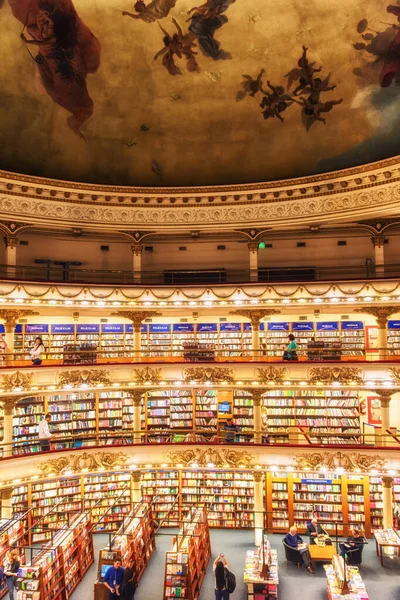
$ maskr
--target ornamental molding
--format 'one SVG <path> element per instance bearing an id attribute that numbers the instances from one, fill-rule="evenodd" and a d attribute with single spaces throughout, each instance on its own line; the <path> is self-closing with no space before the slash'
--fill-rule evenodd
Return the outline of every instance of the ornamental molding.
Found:
<path id="1" fill-rule="evenodd" d="M 4 321 L 5 325 L 5 331 L 8 333 L 13 333 L 16 325 L 20 319 L 27 316 L 32 316 L 40 314 L 35 311 L 28 309 L 20 309 L 22 310 L 14 309 L 0 309 L 0 319 Z"/>
<path id="2" fill-rule="evenodd" d="M 155 311 L 142 311 L 122 310 L 111 313 L 111 317 L 112 316 L 120 317 L 131 321 L 135 329 L 136 328 L 140 328 L 143 321 L 149 318 L 155 317 L 162 316 L 162 313 Z"/>
<path id="3" fill-rule="evenodd" d="M 17 371 L 15 372 L 1 375 L 1 384 L 3 388 L 9 391 L 14 390 L 18 388 L 21 389 L 28 388 L 33 384 L 34 374 L 31 372 L 23 372 Z"/>
<path id="4" fill-rule="evenodd" d="M 133 369 L 133 381 L 140 385 L 144 385 L 148 383 L 155 384 L 159 383 L 162 379 L 164 375 L 164 372 L 162 368 L 156 368 L 147 367 L 140 369 Z"/>
<path id="5" fill-rule="evenodd" d="M 229 384 L 233 384 L 235 380 L 234 371 L 233 369 L 226 367 L 188 367 L 182 370 L 182 377 L 185 383 L 204 383 L 209 382 L 213 384 L 219 384 L 225 382 Z"/>
<path id="6" fill-rule="evenodd" d="M 297 469 L 317 469 L 326 468 L 331 471 L 339 468 L 345 471 L 352 471 L 359 470 L 364 471 L 372 469 L 382 470 L 386 465 L 388 460 L 383 459 L 378 455 L 363 454 L 355 452 L 351 453 L 347 452 L 346 453 L 340 452 L 334 453 L 324 452 L 305 454 L 293 457 Z"/>
<path id="7" fill-rule="evenodd" d="M 104 369 L 96 370 L 93 369 L 89 370 L 73 370 L 60 372 L 58 376 L 58 384 L 61 386 L 69 386 L 76 387 L 82 385 L 92 386 L 103 385 L 111 385 L 111 381 L 110 372 Z"/>
<path id="8" fill-rule="evenodd" d="M 288 370 L 285 368 L 281 368 L 269 366 L 265 368 L 257 368 L 256 373 L 256 378 L 263 384 L 267 384 L 271 382 L 275 384 L 283 384 L 288 378 Z"/>
<path id="9" fill-rule="evenodd" d="M 355 309 L 354 312 L 364 314 L 369 314 L 375 317 L 378 325 L 378 328 L 382 329 L 386 328 L 388 321 L 389 317 L 400 312 L 400 305 L 396 305 L 392 306 L 374 306 L 365 306 Z"/>
<path id="10" fill-rule="evenodd" d="M 205 449 L 196 448 L 176 451 L 167 453 L 167 461 L 172 466 L 188 466 L 197 465 L 201 467 L 212 465 L 216 467 L 229 467 L 233 468 L 244 467 L 252 467 L 254 462 L 254 458 L 249 452 L 225 449 L 219 449 L 209 448 Z"/>
<path id="11" fill-rule="evenodd" d="M 400 368 L 396 368 L 392 367 L 394 368 L 390 368 L 390 371 L 392 378 L 395 382 L 395 384 L 399 386 L 400 384 Z"/>
<path id="12" fill-rule="evenodd" d="M 110 470 L 127 466 L 128 455 L 122 452 L 113 453 L 111 452 L 96 452 L 90 454 L 86 452 L 77 455 L 73 454 L 55 459 L 50 459 L 39 464 L 38 468 L 45 476 L 50 474 L 59 475 L 66 473 L 77 473 L 85 470 L 89 471 Z"/>
<path id="13" fill-rule="evenodd" d="M 230 311 L 229 314 L 232 315 L 242 316 L 250 320 L 253 328 L 259 328 L 261 319 L 271 315 L 280 314 L 281 311 L 273 309 L 238 309 L 240 310 Z"/>
<path id="14" fill-rule="evenodd" d="M 314 385 L 320 383 L 327 385 L 338 383 L 345 385 L 353 384 L 362 385 L 364 382 L 364 376 L 363 372 L 360 368 L 352 367 L 315 367 L 308 370 L 308 382 Z"/>

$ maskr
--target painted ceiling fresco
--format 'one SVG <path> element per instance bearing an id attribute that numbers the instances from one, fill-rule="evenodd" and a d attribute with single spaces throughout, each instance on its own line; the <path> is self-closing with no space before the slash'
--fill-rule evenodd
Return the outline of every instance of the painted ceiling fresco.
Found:
<path id="1" fill-rule="evenodd" d="M 0 169 L 53 178 L 104 184 L 153 186 L 202 185 L 259 182 L 315 174 L 358 165 L 400 154 L 400 0 L 310 0 L 174 0 L 0 0 Z"/>

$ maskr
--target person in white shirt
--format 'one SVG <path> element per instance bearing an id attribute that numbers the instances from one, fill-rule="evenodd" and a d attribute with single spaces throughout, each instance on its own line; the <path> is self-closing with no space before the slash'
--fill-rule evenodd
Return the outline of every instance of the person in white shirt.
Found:
<path id="1" fill-rule="evenodd" d="M 38 366 L 42 364 L 43 356 L 43 355 L 45 351 L 43 343 L 41 337 L 36 337 L 34 343 L 34 345 L 32 349 L 30 354 L 32 362 L 32 364 Z"/>
<path id="2" fill-rule="evenodd" d="M 53 437 L 49 429 L 49 424 L 51 421 L 51 414 L 46 414 L 44 418 L 40 421 L 39 426 L 39 438 L 42 451 L 50 451 L 50 439 Z"/>

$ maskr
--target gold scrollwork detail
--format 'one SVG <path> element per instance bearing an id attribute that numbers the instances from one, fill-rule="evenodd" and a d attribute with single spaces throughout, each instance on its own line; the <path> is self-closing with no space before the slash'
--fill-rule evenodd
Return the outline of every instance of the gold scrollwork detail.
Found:
<path id="1" fill-rule="evenodd" d="M 249 468 L 253 466 L 254 459 L 252 455 L 246 451 L 241 451 L 225 449 L 219 450 L 212 448 L 202 449 L 198 448 L 193 449 L 179 450 L 167 453 L 167 461 L 173 466 L 191 466 L 195 464 L 199 466 L 204 467 L 212 465 L 216 467 L 230 467 L 232 468 L 245 467 Z"/>
<path id="2" fill-rule="evenodd" d="M 121 452 L 114 453 L 110 452 L 97 452 L 90 454 L 86 452 L 77 455 L 73 454 L 55 459 L 50 459 L 38 465 L 38 469 L 45 475 L 53 474 L 60 475 L 67 472 L 76 473 L 86 469 L 88 472 L 122 467 L 126 466 L 128 455 Z"/>
<path id="3" fill-rule="evenodd" d="M 189 383 L 193 382 L 200 383 L 205 383 L 208 381 L 211 383 L 216 384 L 224 382 L 232 384 L 235 381 L 233 369 L 225 367 L 188 367 L 182 370 L 182 376 L 185 383 Z"/>
<path id="4" fill-rule="evenodd" d="M 74 387 L 84 384 L 89 386 L 102 385 L 110 385 L 111 383 L 110 372 L 104 369 L 95 370 L 94 368 L 90 370 L 74 370 L 61 372 L 58 377 L 58 383 L 63 386 L 70 385 Z"/>
<path id="5" fill-rule="evenodd" d="M 264 384 L 269 382 L 273 382 L 275 384 L 282 384 L 288 377 L 288 370 L 285 368 L 279 368 L 270 366 L 265 368 L 257 368 L 257 378 L 260 382 Z"/>
<path id="6" fill-rule="evenodd" d="M 331 385 L 334 383 L 347 384 L 354 384 L 361 385 L 364 381 L 363 373 L 361 369 L 354 367 L 314 367 L 309 370 L 308 377 L 309 384 L 323 383 L 324 384 Z"/>
<path id="7" fill-rule="evenodd" d="M 295 456 L 294 458 L 297 468 L 302 469 L 315 469 L 326 468 L 329 470 L 333 470 L 340 468 L 346 471 L 362 470 L 365 471 L 372 469 L 383 469 L 388 462 L 377 455 L 362 454 L 354 452 L 350 453 L 337 452 L 335 454 L 327 452 L 319 452 Z"/>
<path id="8" fill-rule="evenodd" d="M 142 369 L 133 369 L 134 378 L 135 382 L 140 385 L 145 384 L 149 382 L 152 384 L 158 383 L 162 380 L 163 374 L 163 369 L 157 368 L 146 367 Z"/>
<path id="9" fill-rule="evenodd" d="M 390 368 L 391 375 L 396 385 L 400 385 L 400 369 L 398 368 Z"/>
<path id="10" fill-rule="evenodd" d="M 30 373 L 22 373 L 18 371 L 10 374 L 5 374 L 1 376 L 2 380 L 2 387 L 8 390 L 13 390 L 17 388 L 23 389 L 28 387 L 32 385 L 33 379 L 33 373 L 29 372 Z"/>

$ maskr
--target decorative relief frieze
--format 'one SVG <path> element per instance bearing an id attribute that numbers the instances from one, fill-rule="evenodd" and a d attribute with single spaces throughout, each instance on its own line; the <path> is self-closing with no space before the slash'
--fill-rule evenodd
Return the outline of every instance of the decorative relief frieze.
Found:
<path id="1" fill-rule="evenodd" d="M 252 467 L 254 463 L 254 458 L 249 452 L 226 449 L 221 449 L 207 448 L 205 449 L 195 448 L 174 451 L 167 454 L 167 460 L 170 465 L 175 466 L 181 465 L 184 466 L 190 466 L 197 465 L 203 467 L 212 465 L 216 467 L 229 467 L 233 468 L 244 467 Z"/>
<path id="2" fill-rule="evenodd" d="M 110 372 L 104 369 L 95 370 L 94 368 L 90 370 L 73 370 L 60 372 L 58 378 L 58 382 L 60 386 L 69 386 L 76 387 L 82 385 L 94 386 L 99 385 L 110 385 L 111 381 Z"/>
<path id="3" fill-rule="evenodd" d="M 269 366 L 265 368 L 257 368 L 256 373 L 256 379 L 262 383 L 267 384 L 271 382 L 274 384 L 283 384 L 288 378 L 288 370 L 285 368 L 281 368 Z"/>
<path id="4" fill-rule="evenodd" d="M 233 369 L 226 367 L 188 367 L 182 370 L 182 376 L 185 383 L 204 383 L 209 382 L 213 384 L 218 384 L 223 382 L 230 383 L 234 383 L 234 373 Z"/>
<path id="5" fill-rule="evenodd" d="M 380 470 L 386 466 L 387 461 L 378 455 L 363 454 L 355 452 L 339 452 L 335 453 L 325 452 L 319 452 L 315 453 L 305 454 L 293 457 L 298 469 L 308 469 L 317 470 L 325 467 L 329 470 L 342 469 L 345 471 L 351 471 L 360 470 L 364 472 L 373 469 Z"/>
<path id="6" fill-rule="evenodd" d="M 308 370 L 308 380 L 310 384 L 316 384 L 321 383 L 331 385 L 335 383 L 339 383 L 345 385 L 353 384 L 362 385 L 364 381 L 363 371 L 359 368 L 353 367 L 315 367 Z"/>
<path id="7" fill-rule="evenodd" d="M 133 378 L 134 382 L 140 385 L 143 385 L 147 383 L 155 384 L 159 383 L 162 379 L 164 375 L 163 368 L 156 368 L 146 367 L 144 368 L 138 368 L 133 370 Z"/>
<path id="8" fill-rule="evenodd" d="M 58 476 L 67 472 L 71 474 L 81 472 L 85 470 L 92 472 L 93 471 L 113 469 L 127 466 L 128 455 L 122 452 L 112 453 L 114 452 L 101 452 L 89 453 L 85 452 L 80 454 L 72 454 L 58 458 L 46 460 L 38 465 L 38 469 L 45 475 L 53 474 Z"/>
<path id="9" fill-rule="evenodd" d="M 8 374 L 1 375 L 1 382 L 2 387 L 8 391 L 18 389 L 24 389 L 29 387 L 32 385 L 34 376 L 32 372 L 23 372 L 17 371 L 12 373 Z"/>

